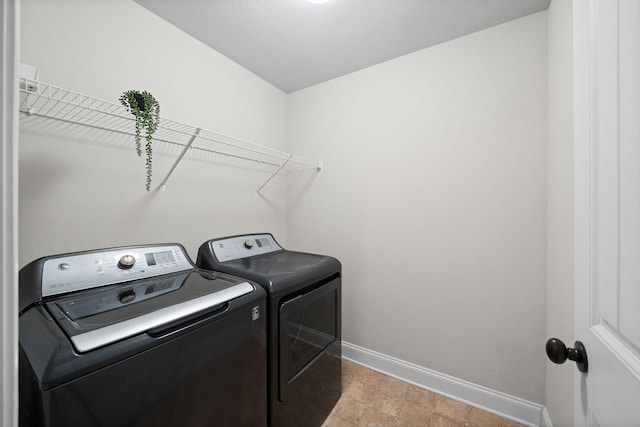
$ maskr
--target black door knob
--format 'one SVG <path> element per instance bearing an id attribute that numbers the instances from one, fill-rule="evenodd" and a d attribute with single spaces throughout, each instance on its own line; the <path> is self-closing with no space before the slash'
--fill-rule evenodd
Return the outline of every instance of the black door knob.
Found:
<path id="1" fill-rule="evenodd" d="M 586 350 L 584 346 L 579 340 L 574 343 L 574 348 L 567 348 L 561 340 L 556 338 L 550 338 L 546 344 L 546 351 L 547 355 L 551 361 L 557 364 L 562 364 L 568 359 L 576 362 L 577 368 L 579 371 L 585 373 L 588 369 L 588 363 Z"/>

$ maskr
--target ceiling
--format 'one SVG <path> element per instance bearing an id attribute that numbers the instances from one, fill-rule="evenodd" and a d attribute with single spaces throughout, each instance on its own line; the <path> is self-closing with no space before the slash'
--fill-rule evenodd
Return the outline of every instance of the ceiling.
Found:
<path id="1" fill-rule="evenodd" d="M 139 4 L 287 93 L 308 87 L 400 56 L 515 19 L 547 9 L 551 0 L 331 0 L 323 5 L 300 0 L 134 0 Z"/>

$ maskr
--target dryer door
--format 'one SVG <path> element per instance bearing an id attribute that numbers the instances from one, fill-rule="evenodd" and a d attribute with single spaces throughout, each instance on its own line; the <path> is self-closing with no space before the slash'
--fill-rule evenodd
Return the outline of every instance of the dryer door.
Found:
<path id="1" fill-rule="evenodd" d="M 332 354 L 334 347 L 330 344 L 340 341 L 340 291 L 339 287 L 340 279 L 338 278 L 312 290 L 298 295 L 280 305 L 279 323 L 279 400 L 284 401 L 298 388 L 304 384 L 320 369 L 327 364 L 326 358 L 340 357 L 340 353 Z"/>

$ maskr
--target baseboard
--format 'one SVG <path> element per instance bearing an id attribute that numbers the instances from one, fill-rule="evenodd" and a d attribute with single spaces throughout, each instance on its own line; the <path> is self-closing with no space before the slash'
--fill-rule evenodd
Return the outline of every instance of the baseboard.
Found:
<path id="1" fill-rule="evenodd" d="M 549 414 L 546 407 L 547 406 L 543 407 L 541 423 L 540 426 L 543 427 L 553 427 L 553 425 Z"/>
<path id="2" fill-rule="evenodd" d="M 548 414 L 542 405 L 525 400 L 444 374 L 343 341 L 342 346 L 342 356 L 346 359 L 399 379 L 484 410 L 527 426 L 536 427 L 552 427 Z"/>

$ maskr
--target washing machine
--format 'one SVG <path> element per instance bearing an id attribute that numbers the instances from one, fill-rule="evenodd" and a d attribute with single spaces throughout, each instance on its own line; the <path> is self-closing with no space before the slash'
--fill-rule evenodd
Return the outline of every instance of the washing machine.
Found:
<path id="1" fill-rule="evenodd" d="M 287 250 L 281 247 L 270 233 L 259 233 L 212 239 L 200 245 L 196 263 L 198 267 L 214 271 L 223 272 L 247 279 L 261 285 L 267 292 L 268 327 L 267 331 L 269 423 L 271 427 L 296 426 L 320 426 L 331 411 L 341 394 L 341 264 L 335 257 Z"/>
<path id="2" fill-rule="evenodd" d="M 225 274 L 197 269 L 179 243 L 122 247 L 49 256 L 35 260 L 21 269 L 19 276 L 19 402 L 20 426 L 46 427 L 187 426 L 263 426 L 267 424 L 267 394 L 266 335 L 267 317 L 266 294 L 262 287 L 252 282 Z"/>

